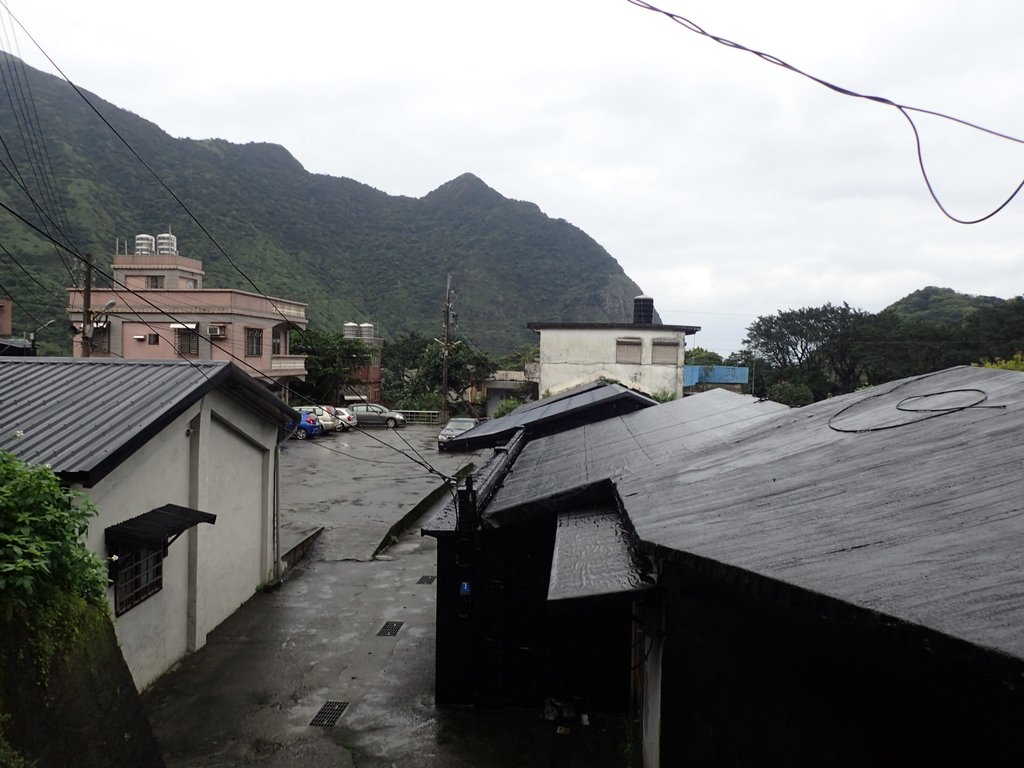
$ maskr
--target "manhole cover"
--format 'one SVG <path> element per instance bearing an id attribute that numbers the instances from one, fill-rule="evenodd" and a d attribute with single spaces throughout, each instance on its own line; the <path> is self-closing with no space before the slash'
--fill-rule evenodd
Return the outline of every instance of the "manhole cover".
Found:
<path id="1" fill-rule="evenodd" d="M 348 706 L 348 702 L 332 701 L 328 701 L 322 707 L 310 723 L 310 726 L 325 727 L 330 727 L 335 725 L 342 714 Z"/>
<path id="2" fill-rule="evenodd" d="M 380 637 L 395 637 L 402 626 L 403 626 L 404 622 L 398 621 L 386 621 L 377 634 Z"/>

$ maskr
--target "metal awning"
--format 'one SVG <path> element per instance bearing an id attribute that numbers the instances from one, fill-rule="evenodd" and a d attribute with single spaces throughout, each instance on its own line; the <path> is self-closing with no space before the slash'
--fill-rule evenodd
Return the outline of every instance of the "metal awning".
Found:
<path id="1" fill-rule="evenodd" d="M 558 516 L 547 600 L 553 601 L 642 591 L 653 587 L 654 583 L 642 558 L 633 546 L 631 534 L 617 509 L 610 507 L 598 507 L 564 513 Z"/>
<path id="2" fill-rule="evenodd" d="M 194 330 L 198 327 L 198 323 L 170 323 L 168 327 L 171 329 L 182 330 L 186 329 L 190 330 Z"/>
<path id="3" fill-rule="evenodd" d="M 173 504 L 167 504 L 143 514 L 109 527 L 105 531 L 105 538 L 108 546 L 115 543 L 140 545 L 155 548 L 164 548 L 185 531 L 200 523 L 215 523 L 216 515 Z"/>

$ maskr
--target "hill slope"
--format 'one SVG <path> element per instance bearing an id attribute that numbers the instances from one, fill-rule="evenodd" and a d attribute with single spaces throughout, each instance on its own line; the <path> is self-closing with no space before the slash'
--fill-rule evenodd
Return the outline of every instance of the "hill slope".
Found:
<path id="1" fill-rule="evenodd" d="M 507 199 L 471 174 L 464 174 L 419 199 L 390 195 L 353 180 L 308 173 L 283 147 L 267 144 L 235 145 L 225 141 L 174 139 L 154 124 L 84 92 L 124 143 L 66 83 L 0 52 L 4 84 L 18 108 L 0 111 L 0 130 L 30 194 L 60 228 L 47 222 L 9 173 L 0 179 L 0 202 L 61 240 L 63 232 L 81 253 L 92 252 L 100 269 L 108 268 L 116 238 L 174 230 L 182 255 L 203 260 L 207 272 L 206 287 L 254 288 L 229 262 L 234 262 L 265 293 L 309 302 L 311 322 L 326 329 L 339 329 L 344 321 L 377 322 L 386 337 L 413 330 L 433 335 L 438 331 L 447 273 L 453 274 L 461 329 L 479 347 L 498 353 L 535 338 L 524 326 L 530 321 L 629 321 L 633 296 L 642 292 L 607 251 L 576 226 L 544 214 L 535 204 Z M 33 317 L 16 316 L 16 327 L 62 315 L 63 290 L 71 281 L 53 247 L 8 211 L 0 210 L 0 243 L 12 254 L 0 256 L 1 283 Z M 229 261 L 160 182 L 167 185 L 230 257 Z M 11 85 L 23 77 L 24 88 Z"/>
<path id="2" fill-rule="evenodd" d="M 912 293 L 895 302 L 885 309 L 905 318 L 920 320 L 935 324 L 950 325 L 957 327 L 961 326 L 966 318 L 980 309 L 998 307 L 1005 304 L 1006 300 L 998 297 L 968 295 L 956 292 L 952 289 L 929 286 Z"/>

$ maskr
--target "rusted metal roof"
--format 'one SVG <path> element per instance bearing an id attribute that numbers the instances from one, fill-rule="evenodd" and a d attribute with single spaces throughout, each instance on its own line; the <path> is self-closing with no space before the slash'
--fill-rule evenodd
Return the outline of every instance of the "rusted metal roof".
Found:
<path id="1" fill-rule="evenodd" d="M 9 452 L 32 464 L 46 464 L 67 481 L 91 486 L 211 390 L 220 390 L 265 418 L 281 425 L 296 416 L 290 407 L 228 361 L 149 361 L 100 358 L 0 358 L 0 451 Z"/>

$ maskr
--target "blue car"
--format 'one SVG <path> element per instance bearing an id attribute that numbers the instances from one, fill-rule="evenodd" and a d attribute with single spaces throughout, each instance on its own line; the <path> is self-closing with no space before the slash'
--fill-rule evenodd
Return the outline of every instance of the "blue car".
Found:
<path id="1" fill-rule="evenodd" d="M 298 409 L 300 417 L 298 423 L 290 422 L 285 427 L 286 431 L 292 432 L 290 436 L 296 439 L 303 440 L 323 434 L 323 425 L 312 410 Z"/>

